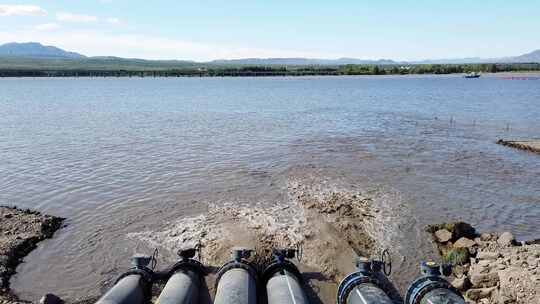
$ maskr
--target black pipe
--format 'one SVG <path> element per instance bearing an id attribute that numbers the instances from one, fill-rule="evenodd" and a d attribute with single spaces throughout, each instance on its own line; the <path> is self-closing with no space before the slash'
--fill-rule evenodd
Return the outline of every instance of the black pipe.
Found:
<path id="1" fill-rule="evenodd" d="M 337 300 L 337 304 L 391 304 L 393 303 L 382 287 L 378 280 L 375 277 L 375 272 L 380 271 L 381 267 L 381 262 L 361 258 L 357 262 L 357 271 L 348 275 L 340 284 L 338 289 Z"/>
<path id="2" fill-rule="evenodd" d="M 435 304 L 466 304 L 462 296 L 448 281 L 441 277 L 441 275 L 448 276 L 451 272 L 451 268 L 447 266 L 439 266 L 438 264 L 431 262 L 426 262 L 421 264 L 421 271 L 422 275 L 411 284 L 406 293 L 405 304 L 422 304 L 426 303 Z"/>
<path id="3" fill-rule="evenodd" d="M 203 278 L 206 273 L 203 265 L 198 261 L 194 259 L 194 257 L 197 251 L 193 247 L 186 250 L 180 250 L 178 253 L 181 258 L 181 260 L 171 267 L 166 273 L 166 278 L 167 282 L 157 300 L 157 303 L 162 304 L 185 304 L 198 303 L 199 295 Z"/>
<path id="4" fill-rule="evenodd" d="M 267 297 L 267 304 L 307 304 L 308 302 L 306 296 L 302 287 L 303 283 L 301 274 L 297 267 L 289 260 L 295 257 L 298 251 L 294 249 L 275 249 L 273 252 L 274 260 L 266 269 L 263 274 L 263 283 L 265 281 Z"/>
<path id="5" fill-rule="evenodd" d="M 151 297 L 151 292 L 153 272 L 148 266 L 154 258 L 142 255 L 137 255 L 132 258 L 133 267 L 127 272 L 121 275 L 116 281 L 115 285 L 104 295 L 95 304 L 142 304 L 148 302 Z"/>
<path id="6" fill-rule="evenodd" d="M 214 304 L 257 304 L 257 274 L 255 268 L 245 259 L 249 258 L 251 251 L 243 248 L 234 248 L 232 254 L 234 259 L 222 266 L 218 272 L 216 283 L 217 286 Z"/>

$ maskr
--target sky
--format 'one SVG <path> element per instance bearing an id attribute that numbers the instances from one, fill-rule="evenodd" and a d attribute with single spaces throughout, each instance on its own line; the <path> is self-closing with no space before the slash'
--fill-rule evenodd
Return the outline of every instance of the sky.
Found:
<path id="1" fill-rule="evenodd" d="M 179 59 L 203 61 L 218 59 L 285 57 L 381 59 L 408 60 L 477 57 L 487 58 L 520 55 L 540 48 L 540 0 L 505 1 L 499 0 L 447 0 L 418 1 L 402 0 L 382 0 L 374 1 L 352 0 L 321 1 L 317 0 L 251 0 L 145 1 L 123 0 L 33 0 L 4 2 L 0 1 L 0 43 L 34 41 L 91 56 L 107 55 L 134 58 L 157 59 Z"/>

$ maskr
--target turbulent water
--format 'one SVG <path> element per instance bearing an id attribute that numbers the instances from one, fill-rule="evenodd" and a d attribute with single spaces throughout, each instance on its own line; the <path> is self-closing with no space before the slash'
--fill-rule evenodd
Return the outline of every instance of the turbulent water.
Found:
<path id="1" fill-rule="evenodd" d="M 468 221 L 483 230 L 511 230 L 521 239 L 539 238 L 540 232 L 540 159 L 538 155 L 496 145 L 497 138 L 532 138 L 540 136 L 540 82 L 483 77 L 479 79 L 428 77 L 365 77 L 116 79 L 108 78 L 52 79 L 0 79 L 0 204 L 26 207 L 68 218 L 68 225 L 27 257 L 10 285 L 22 298 L 35 300 L 47 292 L 54 292 L 68 299 L 98 295 L 103 287 L 128 266 L 128 257 L 136 251 L 150 251 L 153 246 L 160 245 L 162 264 L 171 261 L 177 240 L 155 237 L 174 232 L 177 226 L 204 227 L 206 218 L 226 208 L 241 206 L 246 227 L 256 222 L 295 234 L 304 226 L 294 219 L 297 211 L 280 212 L 294 205 L 298 187 L 315 197 L 330 192 L 345 196 L 354 193 L 373 198 L 382 214 L 370 223 L 373 237 L 386 247 L 390 247 L 399 268 L 395 280 L 400 282 L 415 271 L 414 266 L 420 259 L 433 257 L 432 248 L 423 239 L 422 229 L 426 224 L 457 219 Z"/>

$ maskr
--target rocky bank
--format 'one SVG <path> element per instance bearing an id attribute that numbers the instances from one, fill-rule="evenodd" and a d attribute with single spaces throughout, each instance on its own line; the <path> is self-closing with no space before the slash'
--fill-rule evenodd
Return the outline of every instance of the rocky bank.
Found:
<path id="1" fill-rule="evenodd" d="M 498 144 L 514 148 L 531 152 L 540 154 L 540 140 L 523 140 L 515 141 L 499 139 L 496 144 Z"/>
<path id="2" fill-rule="evenodd" d="M 64 219 L 57 217 L 47 215 L 43 215 L 37 212 L 10 207 L 0 207 L 0 304 L 15 303 L 23 303 L 19 300 L 10 292 L 9 285 L 9 279 L 15 272 L 17 265 L 21 263 L 23 258 L 35 248 L 40 241 L 52 237 L 54 233 L 61 227 Z"/>
<path id="3" fill-rule="evenodd" d="M 478 234 L 473 227 L 465 223 L 453 223 L 430 226 L 427 229 L 432 235 L 444 262 L 455 265 L 450 280 L 454 286 L 463 293 L 468 303 L 489 304 L 505 304 L 509 303 L 540 304 L 540 241 L 522 242 L 518 243 L 510 232 L 498 233 L 486 233 Z"/>

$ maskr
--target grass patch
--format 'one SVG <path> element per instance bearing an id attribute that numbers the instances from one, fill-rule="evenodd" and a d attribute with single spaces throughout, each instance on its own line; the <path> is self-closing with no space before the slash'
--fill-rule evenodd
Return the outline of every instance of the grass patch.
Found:
<path id="1" fill-rule="evenodd" d="M 454 248 L 452 249 L 451 249 L 443 255 L 443 262 L 447 264 L 456 265 L 463 265 L 468 263 L 469 261 L 469 253 L 467 248 Z"/>

